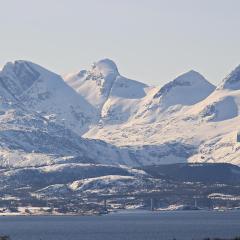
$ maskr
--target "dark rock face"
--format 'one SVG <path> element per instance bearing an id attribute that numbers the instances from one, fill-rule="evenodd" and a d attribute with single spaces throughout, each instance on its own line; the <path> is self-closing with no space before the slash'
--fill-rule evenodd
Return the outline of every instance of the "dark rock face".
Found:
<path id="1" fill-rule="evenodd" d="M 178 164 L 165 165 L 153 166 L 148 166 L 141 168 L 145 171 L 152 176 L 159 177 L 176 181 L 196 182 L 213 183 L 220 182 L 218 183 L 223 183 L 240 184 L 240 167 L 234 165 L 228 164 L 224 164 L 226 163 L 220 164 L 203 163 L 197 164 L 186 163 Z"/>
<path id="2" fill-rule="evenodd" d="M 237 67 L 224 79 L 222 83 L 218 88 L 218 89 L 222 89 L 239 90 L 240 88 L 240 66 Z"/>

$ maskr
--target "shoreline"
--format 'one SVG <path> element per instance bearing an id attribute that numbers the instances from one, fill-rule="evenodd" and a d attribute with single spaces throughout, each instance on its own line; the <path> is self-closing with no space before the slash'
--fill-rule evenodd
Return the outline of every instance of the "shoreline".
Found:
<path id="1" fill-rule="evenodd" d="M 33 217 L 56 217 L 61 216 L 72 217 L 76 216 L 77 217 L 82 217 L 101 216 L 118 214 L 120 215 L 123 214 L 132 214 L 145 213 L 150 214 L 150 213 L 154 214 L 159 213 L 168 213 L 195 212 L 231 212 L 236 211 L 236 212 L 240 211 L 239 209 L 235 209 L 217 210 L 209 210 L 205 209 L 193 210 L 154 210 L 154 211 L 142 209 L 119 209 L 121 210 L 117 210 L 111 211 L 107 213 L 97 213 L 89 214 L 91 213 L 81 214 L 68 213 L 64 214 L 59 213 L 49 214 L 44 214 L 38 213 L 40 214 L 34 213 L 34 214 L 14 213 L 0 213 L 0 217 Z"/>

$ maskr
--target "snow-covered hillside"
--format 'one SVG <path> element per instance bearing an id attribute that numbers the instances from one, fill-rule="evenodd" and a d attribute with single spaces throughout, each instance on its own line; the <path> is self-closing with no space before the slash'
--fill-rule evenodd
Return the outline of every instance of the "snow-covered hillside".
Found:
<path id="1" fill-rule="evenodd" d="M 84 98 L 94 107 L 98 110 L 99 119 L 98 124 L 102 124 L 106 122 L 109 124 L 123 123 L 129 120 L 138 110 L 140 106 L 141 101 L 147 96 L 147 94 L 152 88 L 142 83 L 132 80 L 126 78 L 120 75 L 118 69 L 116 65 L 112 60 L 108 59 L 103 59 L 93 64 L 91 69 L 89 71 L 83 70 L 76 74 L 66 76 L 65 81 L 71 86 Z"/>
<path id="2" fill-rule="evenodd" d="M 29 110 L 35 111 L 42 115 L 43 117 L 54 120 L 58 123 L 66 126 L 67 127 L 80 134 L 88 130 L 88 128 L 92 121 L 95 121 L 96 115 L 95 109 L 83 98 L 64 82 L 60 76 L 30 62 L 24 61 L 16 61 L 13 63 L 7 63 L 4 67 L 0 75 L 0 79 L 1 85 L 5 88 L 7 92 L 15 98 L 18 98 L 25 106 Z"/>
<path id="3" fill-rule="evenodd" d="M 112 86 L 116 79 L 119 75 L 117 67 L 113 61 L 106 59 L 94 63 L 89 71 L 83 70 L 76 74 L 66 76 L 67 83 L 71 86 L 83 97 L 92 105 L 98 109 L 101 109 L 104 103 L 108 98 L 111 91 Z"/>
<path id="4" fill-rule="evenodd" d="M 240 153 L 237 137 L 239 117 L 240 97 L 240 72 L 238 67 L 221 82 L 217 88 L 210 83 L 200 74 L 195 71 L 190 71 L 178 77 L 174 80 L 159 88 L 155 87 L 144 87 L 145 94 L 140 95 L 133 100 L 127 96 L 122 95 L 120 100 L 110 92 L 109 97 L 103 105 L 99 123 L 92 127 L 89 131 L 83 137 L 101 139 L 115 145 L 129 148 L 134 152 L 134 156 L 141 162 L 142 155 L 146 161 L 142 162 L 145 164 L 158 162 L 162 163 L 192 161 L 196 162 L 230 162 L 236 164 L 240 164 Z M 123 109 L 127 109 L 127 113 L 126 118 L 122 117 Z M 138 94 L 139 92 L 138 84 L 134 83 L 134 88 Z M 130 85 L 132 82 L 127 79 L 123 79 Z M 116 109 L 112 113 L 108 109 Z M 82 96 L 82 91 L 76 89 Z M 108 116 L 108 121 L 105 120 L 105 116 Z"/>
<path id="5" fill-rule="evenodd" d="M 82 115 L 76 118 L 74 111 L 78 109 L 83 114 L 91 114 L 92 106 L 64 82 L 59 76 L 48 71 L 32 63 L 24 61 L 17 61 L 14 63 L 8 63 L 0 74 L 0 133 L 0 167 L 15 167 L 34 166 L 51 165 L 56 163 L 73 162 L 82 162 L 114 164 L 124 164 L 137 165 L 136 160 L 131 157 L 131 152 L 127 149 L 120 149 L 110 144 L 97 140 L 85 139 L 79 136 L 81 131 L 95 121 L 96 113 L 88 116 L 89 122 L 83 122 L 87 119 Z M 64 115 L 65 119 L 61 119 Z"/>
<path id="6" fill-rule="evenodd" d="M 240 65 L 238 66 L 224 79 L 223 80 L 219 87 L 217 88 L 221 89 L 225 89 L 238 90 L 240 89 Z"/>
<path id="7" fill-rule="evenodd" d="M 65 127 L 43 117 L 37 113 L 27 111 L 23 109 L 23 106 L 5 103 L 1 109 L 0 122 L 0 167 L 11 167 L 38 166 L 52 164 L 62 162 L 91 162 L 95 163 L 100 162 L 105 162 L 115 164 L 120 163 L 124 163 L 122 155 L 116 147 L 98 140 L 90 140 L 84 139 Z"/>
<path id="8" fill-rule="evenodd" d="M 0 165 L 6 167 L 40 166 L 61 163 L 84 163 L 121 164 L 134 166 L 192 161 L 197 162 L 228 162 L 240 165 L 240 144 L 237 140 L 240 100 L 240 70 L 239 66 L 221 82 L 217 88 L 210 83 L 198 72 L 190 71 L 180 76 L 161 87 L 152 87 L 137 81 L 126 78 L 120 74 L 116 64 L 112 60 L 104 59 L 93 64 L 90 70 L 83 70 L 76 74 L 68 75 L 64 80 L 58 75 L 28 61 L 17 61 L 13 63 L 7 63 L 0 73 L 0 142 Z"/>
<path id="9" fill-rule="evenodd" d="M 208 95 L 214 91 L 215 87 L 205 79 L 202 75 L 195 71 L 192 70 L 184 74 L 183 74 L 172 81 L 163 86 L 154 96 L 155 101 L 157 99 L 159 103 L 161 108 L 165 109 L 171 106 L 176 105 L 192 105 L 200 101 L 205 99 Z"/>
<path id="10" fill-rule="evenodd" d="M 25 214 L 32 214 L 29 205 L 36 206 L 42 214 L 46 214 L 47 209 L 53 213 L 79 213 L 93 212 L 100 213 L 106 211 L 103 201 L 108 199 L 111 209 L 124 208 L 132 208 L 148 206 L 152 197 L 166 200 L 165 204 L 180 202 L 184 199 L 188 202 L 192 200 L 197 191 L 204 194 L 198 199 L 230 197 L 224 192 L 231 191 L 231 199 L 238 199 L 238 190 L 234 185 L 239 183 L 239 167 L 226 164 L 181 164 L 186 162 L 229 163 L 240 165 L 240 132 L 239 127 L 240 115 L 240 66 L 231 73 L 216 87 L 211 84 L 199 72 L 191 71 L 183 74 L 161 87 L 152 87 L 137 81 L 126 78 L 120 74 L 116 64 L 112 60 L 104 59 L 93 64 L 90 70 L 83 70 L 76 74 L 68 75 L 65 79 L 31 62 L 21 61 L 6 64 L 0 74 L 0 198 L 10 209 L 0 208 L 0 214 L 26 208 Z M 160 165 L 172 163 L 181 163 L 172 165 Z"/>

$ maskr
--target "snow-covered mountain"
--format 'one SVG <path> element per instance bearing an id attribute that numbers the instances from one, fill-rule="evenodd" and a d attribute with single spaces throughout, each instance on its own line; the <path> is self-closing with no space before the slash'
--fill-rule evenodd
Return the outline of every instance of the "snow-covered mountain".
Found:
<path id="1" fill-rule="evenodd" d="M 93 64 L 90 70 L 83 70 L 76 74 L 69 75 L 64 79 L 58 75 L 49 71 L 38 65 L 27 61 L 18 61 L 6 64 L 0 74 L 0 110 L 1 166 L 19 167 L 24 166 L 40 166 L 61 163 L 86 162 L 106 164 L 123 164 L 133 166 L 192 161 L 197 162 L 228 162 L 240 165 L 239 150 L 239 144 L 237 140 L 240 100 L 240 67 L 236 68 L 217 88 L 206 80 L 202 75 L 193 70 L 181 75 L 172 81 L 161 87 L 153 87 L 124 77 L 120 74 L 116 64 L 112 60 L 104 59 Z"/>
<path id="2" fill-rule="evenodd" d="M 165 109 L 175 105 L 180 105 L 187 106 L 195 104 L 203 100 L 215 90 L 215 86 L 208 82 L 202 75 L 195 71 L 192 70 L 183 74 L 165 85 L 155 94 L 153 98 L 159 102 L 161 108 Z"/>
<path id="3" fill-rule="evenodd" d="M 163 86 L 152 96 L 145 101 L 144 105 L 139 109 L 135 119 L 146 122 L 156 122 L 157 119 L 169 116 L 179 112 L 183 107 L 193 105 L 203 100 L 208 96 L 215 90 L 215 86 L 206 80 L 202 75 L 195 71 L 192 70 L 188 72 L 181 75 Z"/>
<path id="4" fill-rule="evenodd" d="M 104 103 L 108 98 L 111 91 L 113 85 L 116 79 L 119 75 L 117 67 L 114 62 L 108 59 L 104 59 L 96 63 L 94 63 L 89 71 L 85 70 L 80 71 L 79 73 L 70 75 L 66 77 L 66 81 L 71 86 L 83 97 L 92 105 L 97 108 L 101 110 Z"/>
<path id="5" fill-rule="evenodd" d="M 62 162 L 90 162 L 94 163 L 103 162 L 115 164 L 120 163 L 124 163 L 121 154 L 117 148 L 109 144 L 96 140 L 83 139 L 72 131 L 63 126 L 58 124 L 54 121 L 43 117 L 39 114 L 34 112 L 30 112 L 24 109 L 22 105 L 5 102 L 1 107 L 0 123 L 0 167 L 14 167 L 35 166 L 50 165 Z"/>
<path id="6" fill-rule="evenodd" d="M 112 145 L 99 140 L 95 140 L 85 139 L 79 136 L 82 131 L 96 121 L 96 116 L 94 108 L 70 87 L 57 75 L 39 66 L 29 62 L 23 61 L 17 61 L 14 63 L 8 63 L 0 73 L 0 140 L 0 167 L 12 167 L 39 166 L 59 163 L 72 162 L 82 162 L 114 164 L 125 164 L 136 165 L 136 161 L 131 156 L 131 152 L 127 149 L 120 149 Z"/>
<path id="7" fill-rule="evenodd" d="M 93 64 L 91 70 L 83 70 L 76 74 L 66 76 L 65 81 L 71 86 L 85 99 L 94 107 L 97 108 L 99 119 L 98 123 L 102 124 L 106 122 L 109 124 L 123 123 L 127 121 L 135 114 L 138 109 L 141 102 L 147 95 L 152 88 L 142 83 L 132 80 L 126 78 L 120 75 L 118 69 L 116 65 L 112 60 L 108 59 L 103 59 Z"/>
<path id="8" fill-rule="evenodd" d="M 217 88 L 206 80 L 202 75 L 197 72 L 192 70 L 178 77 L 174 80 L 159 88 L 155 87 L 142 86 L 125 78 L 124 80 L 128 86 L 131 85 L 134 87 L 128 87 L 120 97 L 113 92 L 121 92 L 121 89 L 115 80 L 110 91 L 107 98 L 103 101 L 98 124 L 92 125 L 90 130 L 84 134 L 84 137 L 90 138 L 101 139 L 118 146 L 131 148 L 134 152 L 134 156 L 139 160 L 143 153 L 146 160 L 144 164 L 152 163 L 185 162 L 183 161 L 206 162 L 230 162 L 236 164 L 240 164 L 240 155 L 239 144 L 237 141 L 239 115 L 240 97 L 240 69 L 238 66 L 234 71 L 227 76 Z M 75 76 L 74 80 L 68 77 L 66 80 L 83 98 L 85 90 L 76 88 L 77 81 L 80 85 L 89 83 L 81 77 L 81 81 Z M 143 89 L 145 94 L 136 94 L 139 96 L 134 98 L 129 97 L 128 93 L 134 92 L 138 93 L 143 91 L 138 89 Z M 113 63 L 116 75 L 114 76 L 119 76 L 119 72 L 115 64 L 108 60 L 102 60 Z M 122 109 L 127 112 L 124 116 Z M 121 79 L 121 77 L 116 77 L 115 79 Z M 153 156 L 157 157 L 153 160 Z"/>
<path id="9" fill-rule="evenodd" d="M 238 66 L 225 78 L 223 80 L 219 87 L 219 89 L 223 89 L 238 90 L 240 89 L 240 65 Z"/>
<path id="10" fill-rule="evenodd" d="M 64 82 L 60 76 L 30 62 L 24 61 L 16 61 L 13 63 L 7 63 L 1 72 L 0 77 L 0 83 L 6 92 L 23 103 L 28 110 L 36 111 L 44 117 L 49 119 L 53 119 L 60 124 L 62 124 L 79 134 L 80 134 L 86 131 L 91 123 L 96 117 L 95 109 L 83 98 Z"/>
<path id="11" fill-rule="evenodd" d="M 182 188 L 190 190 L 184 178 L 178 183 L 167 174 L 172 170 L 179 177 L 180 170 L 176 170 L 176 166 L 159 166 L 164 164 L 192 162 L 217 163 L 222 162 L 240 165 L 240 134 L 239 127 L 240 115 L 240 66 L 231 73 L 216 87 L 210 83 L 199 73 L 192 71 L 183 74 L 161 87 L 154 87 L 123 77 L 112 60 L 104 59 L 93 64 L 90 70 L 83 70 L 76 74 L 68 75 L 65 79 L 33 63 L 26 61 L 18 61 L 6 64 L 0 74 L 0 199 L 6 200 L 11 205 L 13 199 L 23 206 L 28 206 L 29 202 L 43 206 L 48 205 L 48 201 L 63 209 L 68 200 L 68 212 L 72 212 L 72 205 L 84 212 L 88 209 L 94 209 L 92 198 L 96 200 L 97 208 L 101 213 L 103 196 L 109 195 L 124 196 L 130 193 L 148 196 L 157 191 L 161 194 L 164 189 L 169 189 L 181 200 Z M 230 166 L 228 172 L 218 173 L 225 182 L 225 176 L 230 175 L 231 183 L 239 179 L 239 167 Z M 191 169 L 196 166 L 205 168 L 203 164 L 185 166 L 180 163 L 181 173 L 188 179 L 187 171 L 195 178 L 196 174 Z M 139 205 L 143 204 L 142 199 L 132 198 L 131 204 Z M 125 207 L 125 197 L 119 203 Z M 194 186 L 199 190 L 199 182 Z M 206 180 L 203 173 L 200 178 Z M 115 199 L 112 206 L 116 206 Z M 224 164 L 221 168 L 226 169 Z M 215 196 L 215 192 L 210 192 Z"/>

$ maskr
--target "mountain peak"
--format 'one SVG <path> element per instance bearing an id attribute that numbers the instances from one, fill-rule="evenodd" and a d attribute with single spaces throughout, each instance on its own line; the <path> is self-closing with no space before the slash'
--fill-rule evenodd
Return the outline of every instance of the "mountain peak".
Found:
<path id="1" fill-rule="evenodd" d="M 218 88 L 218 89 L 222 89 L 239 90 L 240 88 L 240 65 L 238 65 L 227 77 L 223 79 L 223 81 L 219 87 Z"/>
<path id="2" fill-rule="evenodd" d="M 206 98 L 209 94 L 215 90 L 215 86 L 210 83 L 199 73 L 193 70 L 191 70 L 181 75 L 172 81 L 166 84 L 154 95 L 154 99 L 159 99 L 160 103 L 167 107 L 180 104 L 181 105 L 191 105 L 196 103 Z"/>
<path id="3" fill-rule="evenodd" d="M 105 77 L 109 75 L 119 75 L 118 69 L 117 66 L 114 61 L 111 60 L 106 58 L 94 63 L 92 66 L 92 70 L 100 73 Z"/>
<path id="4" fill-rule="evenodd" d="M 28 71 L 31 67 L 31 66 L 33 63 L 23 60 L 17 60 L 13 62 L 7 62 L 4 66 L 2 70 L 3 73 L 7 73 L 14 72 L 16 74 L 20 71 L 24 69 L 28 69 Z"/>
<path id="5" fill-rule="evenodd" d="M 207 81 L 200 73 L 194 70 L 191 70 L 187 72 L 182 74 L 173 80 L 173 82 L 178 83 L 176 82 L 181 83 L 186 82 L 194 84 L 199 83 L 197 82 Z"/>
<path id="6" fill-rule="evenodd" d="M 214 89 L 215 87 L 204 78 L 201 74 L 196 71 L 192 70 L 182 74 L 173 80 L 166 84 L 159 90 L 157 94 L 155 94 L 154 98 L 158 98 L 168 93 L 172 90 L 176 88 L 183 87 L 188 87 L 190 90 L 190 87 L 198 86 L 199 87 L 202 85 L 209 85 L 210 88 Z"/>
<path id="7" fill-rule="evenodd" d="M 19 61 L 10 62 L 6 63 L 1 72 L 1 84 L 9 91 L 14 95 L 16 96 L 20 94 L 30 87 L 40 76 L 42 71 L 38 71 L 34 64 L 30 62 L 21 60 L 17 60 Z"/>
<path id="8" fill-rule="evenodd" d="M 12 62 L 7 62 L 4 66 L 2 70 L 2 72 L 6 74 L 7 73 L 13 73 L 17 76 L 23 71 L 39 73 L 40 74 L 48 74 L 59 75 L 55 73 L 50 71 L 47 69 L 37 64 L 30 61 L 24 60 L 16 60 Z"/>
<path id="9" fill-rule="evenodd" d="M 107 100 L 112 89 L 112 87 L 117 78 L 120 77 L 117 66 L 114 61 L 106 58 L 93 63 L 89 70 L 82 70 L 76 74 L 67 75 L 64 80 L 73 88 L 83 97 L 90 103 L 98 108 L 101 108 L 106 100 Z"/>
<path id="10" fill-rule="evenodd" d="M 194 75 L 198 75 L 202 76 L 202 74 L 201 74 L 197 71 L 193 69 L 192 69 L 188 71 L 182 74 L 182 75 L 185 74 L 189 74 L 190 76 L 190 74 Z"/>

